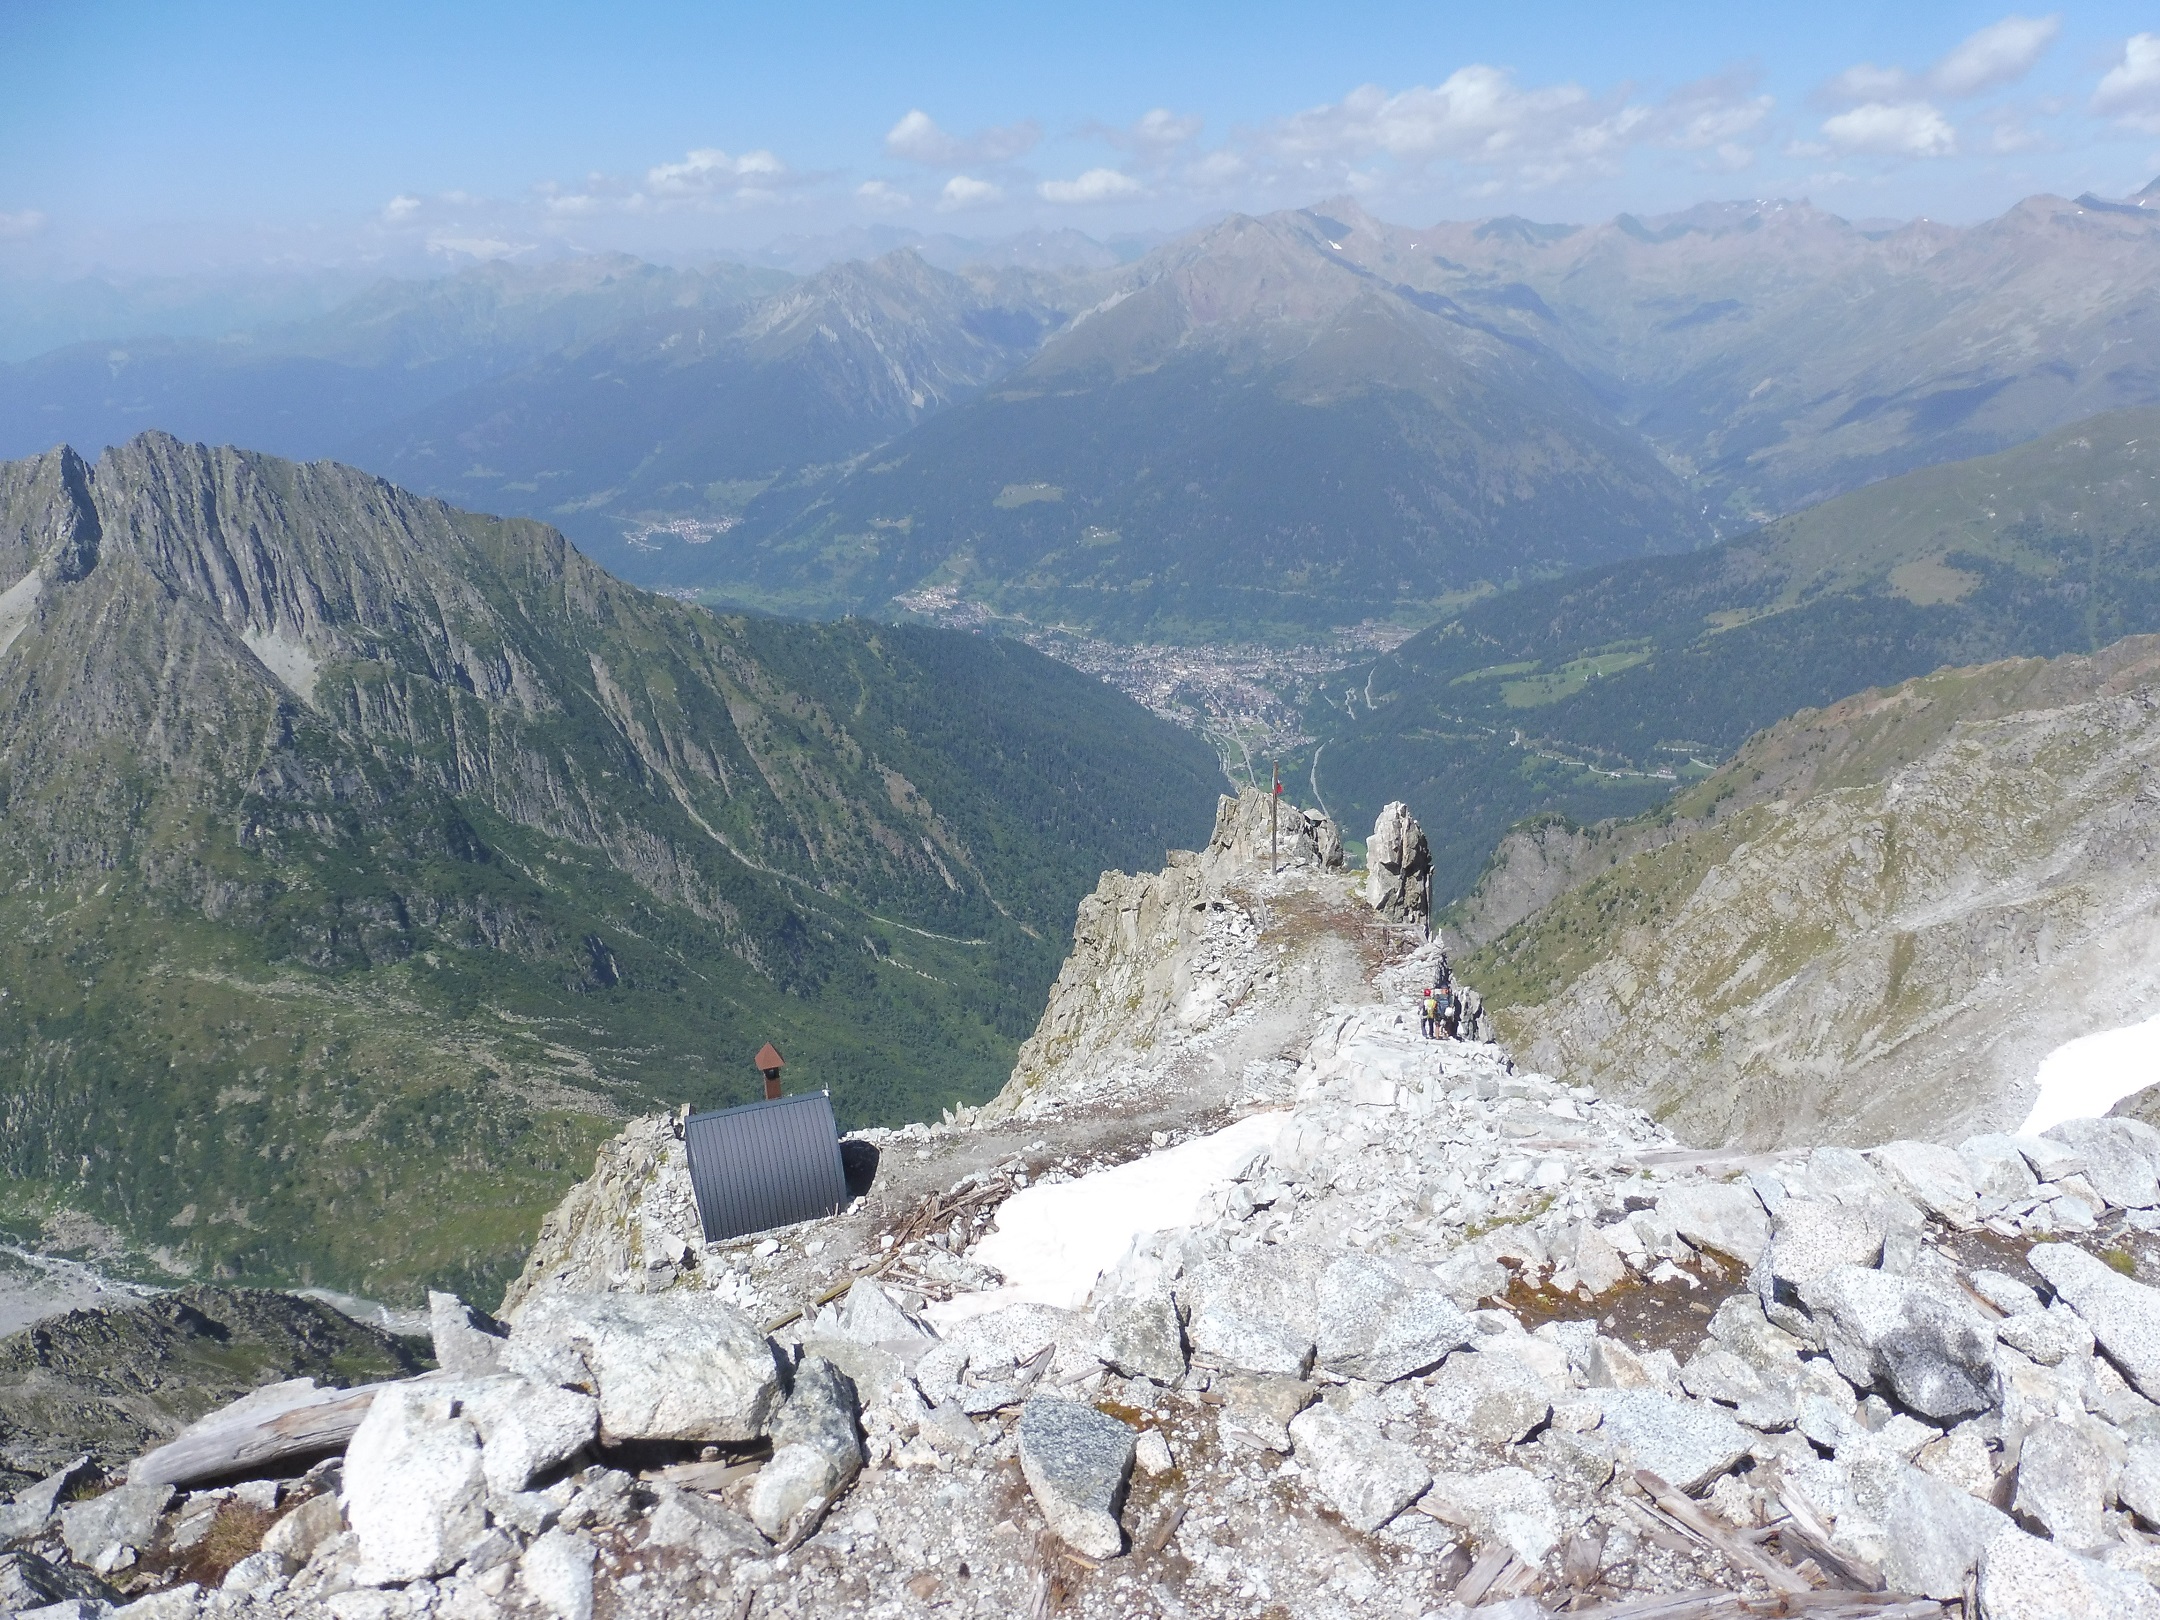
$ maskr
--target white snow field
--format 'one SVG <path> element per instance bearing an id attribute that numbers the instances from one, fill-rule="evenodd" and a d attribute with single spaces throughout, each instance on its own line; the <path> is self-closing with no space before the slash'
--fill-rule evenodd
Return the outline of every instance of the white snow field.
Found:
<path id="1" fill-rule="evenodd" d="M 1193 1225 L 1205 1194 L 1224 1183 L 1252 1152 L 1272 1146 L 1289 1115 L 1263 1111 L 1206 1136 L 1067 1182 L 1032 1186 L 1003 1202 L 991 1231 L 970 1254 L 1005 1277 L 1007 1285 L 930 1305 L 925 1314 L 943 1330 L 968 1318 L 1024 1302 L 1078 1309 L 1103 1272 L 1118 1264 L 1137 1235 Z"/>
<path id="2" fill-rule="evenodd" d="M 2055 1048 L 2041 1062 L 2037 1074 L 2039 1093 L 2031 1112 L 2021 1128 L 2021 1134 L 2034 1135 L 2068 1119 L 2101 1117 L 2119 1100 L 2160 1081 L 2160 1014 L 2134 1025 L 2080 1037 Z"/>

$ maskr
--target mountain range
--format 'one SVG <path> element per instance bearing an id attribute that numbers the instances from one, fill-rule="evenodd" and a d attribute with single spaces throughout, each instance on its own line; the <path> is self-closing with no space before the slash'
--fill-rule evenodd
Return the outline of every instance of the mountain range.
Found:
<path id="1" fill-rule="evenodd" d="M 5 1224 L 20 1232 L 57 1219 L 196 1277 L 278 1277 L 396 1291 L 428 1277 L 500 1283 L 559 1183 L 624 1109 L 747 1101 L 757 1083 L 747 1056 L 775 1039 L 799 1088 L 830 1088 L 843 1121 L 897 1123 L 998 1088 L 1057 971 L 1077 904 L 1105 868 L 1150 863 L 1206 835 L 1220 779 L 1211 749 L 1092 679 L 1011 642 L 918 627 L 723 618 L 621 585 L 539 523 L 473 516 L 332 463 L 304 465 L 146 434 L 87 463 L 66 448 L 0 467 L 0 1108 Z"/>
<path id="2" fill-rule="evenodd" d="M 1067 242 L 1012 245 L 956 274 L 905 248 L 784 283 L 778 270 L 670 271 L 609 258 L 527 269 L 491 266 L 437 284 L 389 284 L 320 320 L 221 343 L 77 345 L 0 371 L 0 454 L 122 440 L 146 424 L 303 455 L 334 453 L 411 487 L 556 523 L 623 577 L 720 602 L 815 614 L 892 611 L 895 597 L 940 584 L 1002 611 L 1135 639 L 1301 637 L 1374 619 L 1418 627 L 1474 594 L 1628 557 L 1680 552 L 1917 467 L 1994 452 L 2107 410 L 2160 403 L 2160 209 L 2039 195 L 1980 225 L 1861 226 L 1800 202 L 1749 201 L 1580 227 L 1506 218 L 1414 228 L 1378 222 L 1347 201 L 1205 225 L 1126 264 Z"/>
<path id="3" fill-rule="evenodd" d="M 2015 656 L 2091 652 L 2129 633 L 2160 631 L 2160 408 L 2107 413 L 2008 451 L 1888 479 L 1703 551 L 1605 566 L 1481 599 L 1350 675 L 1313 708 L 1309 726 L 1322 740 L 1315 774 L 1332 809 L 1361 826 L 1389 799 L 1406 798 L 1433 837 L 1437 892 L 1443 901 L 1466 893 L 1506 828 L 1527 815 L 1558 814 L 1583 823 L 1648 809 L 1719 764 L 1750 735 L 1795 711 L 1950 666 Z"/>

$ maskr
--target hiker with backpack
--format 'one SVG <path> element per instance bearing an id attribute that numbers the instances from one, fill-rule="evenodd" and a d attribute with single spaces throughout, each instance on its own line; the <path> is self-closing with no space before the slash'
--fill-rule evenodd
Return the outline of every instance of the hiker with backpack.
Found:
<path id="1" fill-rule="evenodd" d="M 1431 1040 L 1434 1036 L 1438 1012 L 1437 993 L 1436 988 L 1427 988 L 1422 994 L 1420 1000 L 1420 1024 L 1422 1037 Z"/>
<path id="2" fill-rule="evenodd" d="M 1462 1010 L 1461 1000 L 1451 985 L 1439 990 L 1434 1005 L 1434 1023 L 1447 1039 L 1458 1040 Z"/>

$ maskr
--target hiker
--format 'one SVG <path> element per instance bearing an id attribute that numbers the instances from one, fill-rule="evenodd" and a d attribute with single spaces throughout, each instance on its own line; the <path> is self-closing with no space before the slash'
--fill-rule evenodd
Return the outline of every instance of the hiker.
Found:
<path id="1" fill-rule="evenodd" d="M 1451 985 L 1440 990 L 1436 999 L 1435 1016 L 1434 1021 L 1448 1040 L 1458 1039 L 1462 1007 L 1460 999 Z"/>
<path id="2" fill-rule="evenodd" d="M 1426 1039 L 1434 1038 L 1438 1008 L 1436 988 L 1428 988 L 1422 994 L 1420 1002 L 1420 1021 L 1422 1037 Z"/>

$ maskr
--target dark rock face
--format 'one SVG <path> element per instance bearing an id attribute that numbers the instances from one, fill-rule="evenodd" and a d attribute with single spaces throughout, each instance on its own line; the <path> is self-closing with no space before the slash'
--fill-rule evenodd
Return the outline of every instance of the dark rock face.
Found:
<path id="1" fill-rule="evenodd" d="M 270 1291 L 191 1286 L 126 1308 L 70 1312 L 0 1341 L 0 1488 L 18 1489 L 85 1453 L 106 1469 L 116 1469 L 197 1418 L 269 1382 L 309 1376 L 328 1387 L 411 1375 L 426 1364 L 411 1346 L 311 1299 Z"/>

